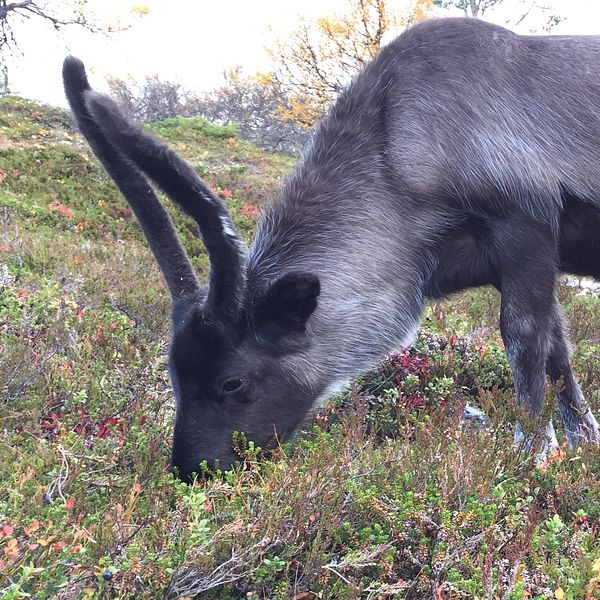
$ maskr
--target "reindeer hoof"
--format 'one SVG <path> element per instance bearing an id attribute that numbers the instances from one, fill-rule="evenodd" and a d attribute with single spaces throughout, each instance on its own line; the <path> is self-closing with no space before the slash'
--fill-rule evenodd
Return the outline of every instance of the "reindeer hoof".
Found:
<path id="1" fill-rule="evenodd" d="M 555 432 L 552 421 L 550 421 L 546 427 L 545 434 L 542 441 L 540 450 L 537 453 L 535 458 L 537 466 L 539 466 L 547 462 L 548 458 L 560 447 Z M 532 440 L 525 435 L 521 423 L 517 422 L 514 435 L 514 441 L 515 445 L 528 451 L 532 449 Z"/>
<path id="2" fill-rule="evenodd" d="M 592 443 L 600 446 L 600 427 L 592 412 L 588 409 L 586 413 L 580 417 L 578 426 L 573 429 L 565 427 L 565 433 L 570 447 L 576 447 L 586 443 Z"/>

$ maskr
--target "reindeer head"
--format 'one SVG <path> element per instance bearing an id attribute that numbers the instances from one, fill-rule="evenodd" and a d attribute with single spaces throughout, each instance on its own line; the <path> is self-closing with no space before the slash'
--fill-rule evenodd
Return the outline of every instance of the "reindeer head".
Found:
<path id="1" fill-rule="evenodd" d="M 320 287 L 318 278 L 310 273 L 289 272 L 255 289 L 249 290 L 245 279 L 245 252 L 227 210 L 187 163 L 171 150 L 136 126 L 127 121 L 110 98 L 91 91 L 82 61 L 68 56 L 63 67 L 65 91 L 81 132 L 136 214 L 151 249 L 162 271 L 173 300 L 173 336 L 170 352 L 169 369 L 177 401 L 171 465 L 182 479 L 189 480 L 204 459 L 228 470 L 237 459 L 232 438 L 234 432 L 242 432 L 262 448 L 293 432 L 305 416 L 322 387 L 294 373 L 287 358 L 305 351 L 309 344 L 306 325 L 317 304 Z M 211 262 L 208 289 L 201 288 L 168 216 L 146 178 L 150 178 L 186 213 L 196 222 Z"/>

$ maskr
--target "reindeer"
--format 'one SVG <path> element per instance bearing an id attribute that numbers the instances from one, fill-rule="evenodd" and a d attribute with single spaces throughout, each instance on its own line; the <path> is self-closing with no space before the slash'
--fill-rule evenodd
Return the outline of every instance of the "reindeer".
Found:
<path id="1" fill-rule="evenodd" d="M 181 157 L 124 118 L 111 100 L 90 90 L 82 62 L 69 56 L 63 70 L 66 94 L 81 131 L 135 212 L 173 298 L 170 373 L 177 400 L 171 466 L 188 481 L 203 459 L 229 469 L 236 460 L 231 433 L 240 430 L 262 447 L 293 434 L 312 409 L 356 375 L 373 366 L 383 356 L 411 343 L 427 297 L 438 298 L 470 286 L 493 284 L 501 291 L 501 332 L 514 378 L 517 404 L 540 426 L 547 379 L 561 384 L 558 402 L 568 443 L 600 442 L 600 429 L 574 377 L 555 284 L 559 271 L 597 276 L 600 214 L 600 126 L 595 99 L 600 96 L 600 37 L 519 36 L 498 26 L 471 19 L 442 19 L 417 24 L 380 51 L 347 88 L 316 128 L 309 149 L 275 201 L 263 211 L 252 246 L 247 253 L 224 206 Z M 200 286 L 170 222 L 146 177 L 157 185 L 196 222 L 211 262 L 208 288 Z"/>

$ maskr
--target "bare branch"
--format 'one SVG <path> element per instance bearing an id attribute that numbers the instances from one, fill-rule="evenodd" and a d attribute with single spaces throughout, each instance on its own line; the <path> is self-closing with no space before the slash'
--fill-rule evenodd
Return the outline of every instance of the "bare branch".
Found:
<path id="1" fill-rule="evenodd" d="M 58 31 L 65 27 L 76 26 L 84 28 L 93 33 L 107 33 L 115 29 L 108 24 L 103 23 L 86 12 L 89 0 L 62 0 L 62 2 L 43 0 L 23 0 L 16 2 L 8 2 L 8 0 L 0 0 L 0 53 L 20 48 L 14 33 L 14 25 L 19 22 L 23 23 L 33 19 L 39 21 L 48 23 L 51 27 Z"/>
<path id="2" fill-rule="evenodd" d="M 509 19 L 506 23 L 510 28 L 518 27 L 532 15 L 542 16 L 546 18 L 546 22 L 542 29 L 549 31 L 564 19 L 560 15 L 551 15 L 551 8 L 538 0 L 512 0 L 512 4 L 514 5 L 513 14 L 517 14 L 517 17 Z M 434 4 L 443 8 L 455 7 L 463 12 L 464 16 L 469 16 L 479 18 L 483 18 L 487 12 L 502 4 L 508 5 L 511 4 L 511 0 L 438 0 L 434 0 Z"/>

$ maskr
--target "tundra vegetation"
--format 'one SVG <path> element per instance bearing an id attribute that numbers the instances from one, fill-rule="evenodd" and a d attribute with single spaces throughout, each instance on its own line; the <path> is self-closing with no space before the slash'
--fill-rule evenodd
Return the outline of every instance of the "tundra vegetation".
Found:
<path id="1" fill-rule="evenodd" d="M 293 598 L 297 600 L 355 598 L 600 598 L 600 448 L 588 445 L 571 451 L 564 446 L 538 468 L 532 456 L 513 445 L 515 414 L 513 384 L 497 328 L 499 301 L 491 289 L 472 290 L 428 307 L 416 346 L 384 360 L 379 369 L 356 380 L 345 394 L 332 400 L 294 440 L 262 460 L 260 448 L 238 435 L 239 468 L 211 481 L 186 486 L 167 473 L 174 408 L 167 370 L 169 296 L 132 214 L 72 126 L 68 114 L 9 96 L 0 100 L 0 594 L 1 598 Z M 234 127 L 216 127 L 200 119 L 174 118 L 148 126 L 153 133 L 176 147 L 225 201 L 243 238 L 250 240 L 261 203 L 273 195 L 295 159 L 266 153 L 239 140 Z M 600 413 L 600 300 L 563 284 L 558 291 L 570 321 L 575 370 L 594 413 Z M 192 224 L 167 204 L 196 269 L 205 279 L 209 263 Z M 466 403 L 481 407 L 490 417 L 486 428 L 461 427 L 460 417 Z"/>

